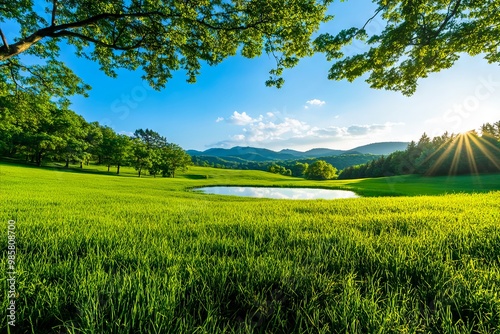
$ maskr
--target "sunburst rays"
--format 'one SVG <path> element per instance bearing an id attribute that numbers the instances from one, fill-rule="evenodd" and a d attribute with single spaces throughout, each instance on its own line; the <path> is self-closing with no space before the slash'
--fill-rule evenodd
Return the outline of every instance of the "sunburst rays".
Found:
<path id="1" fill-rule="evenodd" d="M 455 175 L 459 173 L 463 173 L 464 165 L 467 165 L 468 171 L 472 174 L 477 174 L 487 166 L 478 165 L 478 161 L 491 164 L 497 169 L 500 169 L 500 149 L 486 139 L 477 136 L 474 130 L 466 133 L 460 134 L 448 141 L 444 143 L 433 153 L 427 159 L 427 161 L 433 160 L 437 154 L 439 155 L 435 161 L 428 170 L 427 174 L 432 175 L 446 167 L 449 163 L 448 171 L 448 175 Z"/>

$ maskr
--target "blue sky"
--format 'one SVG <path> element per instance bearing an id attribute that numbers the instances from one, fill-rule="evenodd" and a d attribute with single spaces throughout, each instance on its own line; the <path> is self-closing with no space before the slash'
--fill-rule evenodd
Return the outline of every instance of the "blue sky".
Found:
<path id="1" fill-rule="evenodd" d="M 410 98 L 399 93 L 372 89 L 361 78 L 353 82 L 327 80 L 327 75 L 330 65 L 321 54 L 302 60 L 296 68 L 285 71 L 285 86 L 280 89 L 266 87 L 264 83 L 269 77 L 268 71 L 273 67 L 273 60 L 266 55 L 255 59 L 232 57 L 215 67 L 204 66 L 196 84 L 186 84 L 184 72 L 179 71 L 161 92 L 154 91 L 142 81 L 140 72 L 120 71 L 117 79 L 106 77 L 95 64 L 64 51 L 60 57 L 92 87 L 89 98 L 72 97 L 72 109 L 90 121 L 99 121 L 122 133 L 130 133 L 139 128 L 151 128 L 186 149 L 203 150 L 212 147 L 253 146 L 278 150 L 285 148 L 305 150 L 315 147 L 346 149 L 374 142 L 417 140 L 424 131 L 433 137 L 447 131 L 456 133 L 478 128 L 481 124 L 500 120 L 500 66 L 486 63 L 481 57 L 472 58 L 465 56 L 452 68 L 420 80 L 417 92 Z M 331 9 L 336 18 L 321 29 L 332 32 L 353 25 L 362 25 L 373 11 L 369 1 L 356 2 L 338 3 Z M 367 29 L 372 32 L 380 31 L 382 22 L 375 20 Z M 364 46 L 357 44 L 349 48 L 351 52 L 362 50 Z"/>

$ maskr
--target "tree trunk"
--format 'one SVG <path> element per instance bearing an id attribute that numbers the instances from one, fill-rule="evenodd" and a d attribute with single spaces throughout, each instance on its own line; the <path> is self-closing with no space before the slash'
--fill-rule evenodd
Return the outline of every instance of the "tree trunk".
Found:
<path id="1" fill-rule="evenodd" d="M 37 166 L 41 166 L 42 158 L 42 152 L 38 152 L 36 155 L 36 164 Z"/>
<path id="2" fill-rule="evenodd" d="M 117 165 L 117 174 L 119 174 L 120 170 L 120 165 Z"/>
<path id="3" fill-rule="evenodd" d="M 108 170 L 106 171 L 110 172 L 110 165 L 106 166 L 108 167 Z"/>
<path id="4" fill-rule="evenodd" d="M 80 161 L 80 168 L 83 168 L 83 163 L 84 162 Z"/>
<path id="5" fill-rule="evenodd" d="M 139 168 L 138 171 L 138 176 L 140 179 L 141 175 L 141 168 Z"/>
<path id="6" fill-rule="evenodd" d="M 66 161 L 65 168 L 68 168 L 69 166 L 69 158 L 67 158 Z"/>

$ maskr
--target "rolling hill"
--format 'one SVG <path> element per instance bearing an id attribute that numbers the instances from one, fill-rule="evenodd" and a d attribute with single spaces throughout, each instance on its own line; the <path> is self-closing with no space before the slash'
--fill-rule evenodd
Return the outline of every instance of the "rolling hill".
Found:
<path id="1" fill-rule="evenodd" d="M 324 148 L 316 148 L 303 152 L 290 149 L 284 149 L 278 152 L 272 150 L 261 148 L 237 146 L 229 149 L 217 148 L 212 148 L 204 151 L 188 150 L 187 153 L 194 157 L 198 156 L 222 158 L 226 160 L 230 160 L 237 158 L 248 161 L 259 162 L 269 161 L 292 160 L 311 158 L 315 158 L 336 156 L 344 154 L 362 154 L 387 155 L 395 151 L 407 149 L 408 142 L 382 142 L 380 143 L 374 143 L 354 148 L 350 150 L 340 150 Z"/>

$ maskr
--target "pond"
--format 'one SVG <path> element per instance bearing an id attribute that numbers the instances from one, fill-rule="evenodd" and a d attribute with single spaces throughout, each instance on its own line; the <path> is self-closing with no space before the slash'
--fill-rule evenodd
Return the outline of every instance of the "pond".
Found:
<path id="1" fill-rule="evenodd" d="M 321 189 L 313 188 L 287 188 L 265 187 L 238 187 L 219 186 L 215 187 L 205 187 L 196 189 L 208 194 L 229 195 L 248 197 L 280 199 L 332 199 L 355 198 L 359 197 L 357 194 L 351 191 L 341 190 Z"/>

